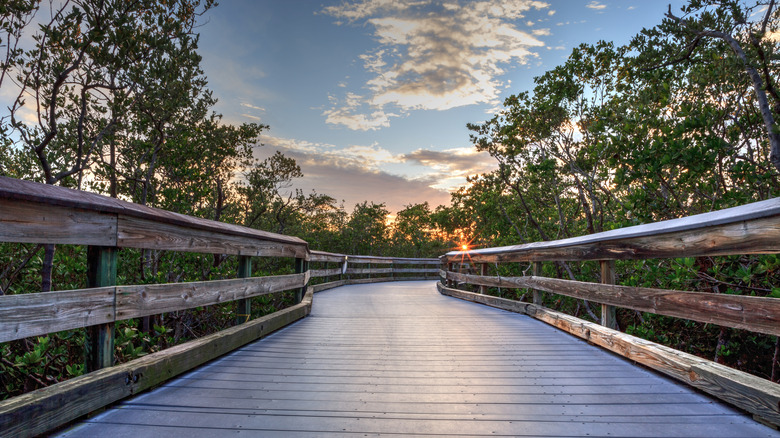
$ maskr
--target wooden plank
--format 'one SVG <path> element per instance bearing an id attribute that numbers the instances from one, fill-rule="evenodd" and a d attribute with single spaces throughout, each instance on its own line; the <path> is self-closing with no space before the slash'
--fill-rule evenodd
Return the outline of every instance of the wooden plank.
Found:
<path id="1" fill-rule="evenodd" d="M 309 260 L 311 262 L 334 263 L 343 263 L 347 256 L 341 254 L 331 253 L 320 251 L 310 251 Z"/>
<path id="2" fill-rule="evenodd" d="M 55 332 L 80 328 L 115 321 L 114 306 L 115 287 L 108 287 L 63 291 L 0 296 L 0 343 L 33 336 L 41 336 Z"/>
<path id="3" fill-rule="evenodd" d="M 599 325 L 529 303 L 525 303 L 448 288 L 438 282 L 437 287 L 441 293 L 459 298 L 529 315 L 608 350 L 635 361 L 700 389 L 712 395 L 723 399 L 776 425 L 780 425 L 780 385 L 737 370 L 730 369 L 702 358 L 685 353 Z"/>
<path id="4" fill-rule="evenodd" d="M 325 269 L 318 269 L 310 270 L 311 276 L 312 278 L 319 277 L 323 277 L 341 275 L 342 273 L 342 269 L 340 266 L 339 268 Z"/>
<path id="5" fill-rule="evenodd" d="M 116 246 L 117 222 L 116 215 L 82 210 L 74 208 L 55 206 L 47 206 L 27 201 L 0 199 L 0 241 L 5 242 L 97 245 L 104 246 Z"/>
<path id="6" fill-rule="evenodd" d="M 283 243 L 307 248 L 307 243 L 299 238 L 272 233 L 240 226 L 202 219 L 131 203 L 117 199 L 82 191 L 0 176 L 0 201 L 20 201 L 39 205 L 73 208 L 95 213 L 109 213 L 129 217 L 145 219 L 157 223 L 204 231 L 213 234 L 221 234 L 227 236 L 239 236 L 263 241 Z M 55 243 L 76 243 L 109 246 L 113 246 L 117 243 L 99 241 L 89 242 L 76 241 L 78 242 L 51 242 Z"/>
<path id="7" fill-rule="evenodd" d="M 362 275 L 369 274 L 385 274 L 393 272 L 393 268 L 348 268 L 346 272 L 348 274 L 364 274 Z M 351 263 L 351 258 L 350 261 Z"/>
<path id="8" fill-rule="evenodd" d="M 362 264 L 368 264 L 366 263 L 375 264 L 392 264 L 395 258 L 387 257 L 360 256 L 350 255 L 348 258 L 349 263 Z"/>
<path id="9" fill-rule="evenodd" d="M 733 295 L 671 290 L 592 283 L 532 276 L 520 277 L 485 277 L 449 272 L 447 278 L 457 281 L 480 285 L 500 287 L 531 288 L 626 308 L 719 325 L 773 335 L 780 335 L 780 299 L 776 298 Z"/>
<path id="10" fill-rule="evenodd" d="M 347 280 L 339 280 L 330 282 L 318 284 L 316 285 L 310 286 L 315 293 L 341 286 L 347 284 Z"/>
<path id="11" fill-rule="evenodd" d="M 244 323 L 249 321 L 251 317 L 251 298 L 244 298 L 238 300 L 236 304 L 236 325 Z M 238 265 L 238 278 L 252 278 L 252 259 L 248 256 L 239 256 Z"/>
<path id="12" fill-rule="evenodd" d="M 198 282 L 145 285 L 121 286 L 117 287 L 116 306 L 116 319 L 120 320 L 221 303 L 303 287 L 307 279 L 307 274 L 291 274 L 270 277 L 259 277 Z"/>
<path id="13" fill-rule="evenodd" d="M 544 296 L 543 292 L 535 289 L 533 289 L 533 303 L 537 305 L 542 305 Z M 542 262 L 533 262 L 532 272 L 534 276 L 541 276 L 542 272 Z"/>
<path id="14" fill-rule="evenodd" d="M 311 302 L 309 294 L 302 303 L 235 327 L 195 340 L 113 367 L 107 368 L 0 402 L 0 426 L 3 436 L 18 437 L 31 437 L 43 434 L 77 418 L 123 398 L 155 386 L 181 373 L 229 352 L 247 343 L 269 334 L 308 315 L 311 309 Z"/>
<path id="15" fill-rule="evenodd" d="M 428 273 L 437 274 L 439 271 L 439 269 L 435 269 L 431 268 L 427 269 L 423 268 L 416 268 L 400 269 L 394 268 L 393 267 L 392 272 L 397 273 Z"/>
<path id="16" fill-rule="evenodd" d="M 114 322 L 112 321 L 87 327 L 85 341 L 85 370 L 89 372 L 112 366 L 114 361 Z M 87 281 L 88 287 L 97 288 L 116 285 L 118 248 L 114 247 L 89 246 L 87 252 Z"/>
<path id="17" fill-rule="evenodd" d="M 601 283 L 613 285 L 615 284 L 615 262 L 612 260 L 607 261 L 603 260 L 598 263 L 600 263 L 600 271 Z M 612 329 L 617 329 L 616 307 L 601 303 L 601 324 Z"/>
<path id="18" fill-rule="evenodd" d="M 538 242 L 529 244 L 505 247 L 484 249 L 469 251 L 468 256 L 475 262 L 485 262 L 496 263 L 500 262 L 586 260 L 605 260 L 686 257 L 780 253 L 780 217 L 773 216 L 705 227 L 697 227 L 659 234 L 623 233 L 605 232 L 582 237 L 549 242 Z M 446 260 L 460 260 L 466 253 L 454 252 L 446 254 Z M 692 227 L 697 224 L 691 221 L 686 221 Z M 651 227 L 657 231 L 664 230 L 660 227 Z M 780 197 L 772 201 L 780 202 Z M 693 216 L 685 219 L 697 218 Z"/>
<path id="19" fill-rule="evenodd" d="M 253 256 L 286 257 L 307 258 L 307 247 L 303 245 L 249 238 L 245 236 L 221 234 L 195 228 L 191 228 L 120 215 L 118 220 L 117 245 L 123 247 L 177 251 Z"/>
<path id="20" fill-rule="evenodd" d="M 437 258 L 393 258 L 393 263 L 403 265 L 405 264 L 412 265 L 440 265 L 441 261 Z"/>

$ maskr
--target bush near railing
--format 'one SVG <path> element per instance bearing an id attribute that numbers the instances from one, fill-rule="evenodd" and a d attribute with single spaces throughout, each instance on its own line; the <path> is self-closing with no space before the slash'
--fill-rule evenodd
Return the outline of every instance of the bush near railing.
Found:
<path id="1" fill-rule="evenodd" d="M 444 265 L 439 286 L 442 293 L 528 314 L 657 370 L 687 382 L 775 424 L 780 424 L 780 385 L 764 379 L 622 333 L 617 328 L 616 307 L 775 336 L 780 335 L 780 299 L 769 296 L 752 296 L 663 289 L 616 284 L 616 261 L 675 258 L 687 263 L 701 257 L 780 253 L 780 197 L 739 207 L 685 218 L 637 226 L 569 239 L 463 252 L 453 251 L 441 257 Z M 599 262 L 600 283 L 558 279 L 542 276 L 543 268 L 572 261 L 577 262 Z M 600 326 L 544 307 L 544 303 L 556 301 L 557 295 L 590 301 L 601 304 Z M 490 296 L 490 288 L 527 289 L 531 303 Z M 498 267 L 518 263 L 529 263 L 526 275 L 508 277 L 496 275 Z M 464 291 L 471 284 L 475 292 Z"/>
<path id="2" fill-rule="evenodd" d="M 67 245 L 66 255 L 86 258 L 86 270 L 64 285 L 73 284 L 78 288 L 49 292 L 0 295 L 0 345 L 6 352 L 8 344 L 38 337 L 33 348 L 18 359 L 34 364 L 46 353 L 65 357 L 84 354 L 83 368 L 78 362 L 64 365 L 74 378 L 0 402 L 0 429 L 4 436 L 35 436 L 122 398 L 144 390 L 310 314 L 314 287 L 309 285 L 310 278 L 343 278 L 316 286 L 320 290 L 339 284 L 407 279 L 407 272 L 391 268 L 402 259 L 349 256 L 310 251 L 306 242 L 297 238 L 168 212 L 89 193 L 8 178 L 0 176 L 0 243 Z M 200 312 L 213 310 L 233 320 L 234 326 L 115 366 L 115 358 L 137 354 L 135 342 L 138 326 L 134 321 L 160 314 L 181 316 L 181 312 Z M 148 250 L 159 254 L 174 251 L 189 254 L 231 259 L 198 281 L 182 278 L 159 284 L 122 284 L 128 278 L 117 278 L 119 263 L 136 263 Z M 289 306 L 265 316 L 251 305 L 253 300 L 283 293 L 293 298 Z M 58 332 L 83 339 L 84 349 L 61 350 L 61 345 L 52 347 L 48 335 Z M 253 264 L 260 265 L 271 259 L 273 265 L 292 272 L 282 275 L 253 276 Z M 150 336 L 166 337 L 166 326 L 152 324 Z M 437 259 L 404 260 L 404 263 L 439 264 Z M 438 268 L 416 272 L 435 278 Z M 212 280 L 213 274 L 234 277 Z M 17 366 L 5 356 L 3 365 Z M 324 265 L 309 271 L 309 263 Z M 390 267 L 371 268 L 371 263 Z"/>

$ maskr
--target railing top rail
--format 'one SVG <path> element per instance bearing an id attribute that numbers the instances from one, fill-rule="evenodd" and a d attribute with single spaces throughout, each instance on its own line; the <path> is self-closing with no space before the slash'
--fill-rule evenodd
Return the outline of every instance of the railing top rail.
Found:
<path id="1" fill-rule="evenodd" d="M 184 215 L 87 192 L 6 177 L 0 176 L 0 199 L 29 202 L 54 206 L 79 209 L 99 213 L 120 215 L 215 233 L 237 236 L 304 247 L 308 246 L 307 242 L 299 238 L 254 229 L 237 225 L 230 224 Z"/>
<path id="2" fill-rule="evenodd" d="M 745 253 L 775 252 L 780 249 L 777 242 L 761 242 L 764 246 L 747 251 L 748 245 L 757 243 L 748 238 L 751 231 L 746 226 L 743 235 L 731 237 L 743 244 L 730 246 L 729 234 L 723 227 L 780 216 L 780 197 L 741 206 L 675 219 L 622 228 L 588 235 L 552 241 L 535 242 L 526 244 L 461 251 L 451 251 L 440 257 L 445 261 L 459 261 L 465 256 L 477 261 L 571 260 L 646 258 L 672 256 L 681 257 L 699 255 L 719 255 Z M 671 242 L 664 243 L 662 238 L 675 236 L 679 237 L 687 236 L 691 237 L 711 229 L 715 230 L 722 227 L 720 235 L 714 236 L 719 242 L 688 241 L 684 239 L 676 243 L 678 248 L 671 248 Z M 651 237 L 657 240 L 657 244 L 651 245 Z"/>

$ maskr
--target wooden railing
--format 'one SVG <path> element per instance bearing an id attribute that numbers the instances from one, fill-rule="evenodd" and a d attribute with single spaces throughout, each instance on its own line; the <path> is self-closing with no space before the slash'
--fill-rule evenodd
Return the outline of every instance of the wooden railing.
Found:
<path id="1" fill-rule="evenodd" d="M 306 242 L 298 238 L 168 212 L 89 193 L 8 178 L 0 176 L 0 242 L 87 245 L 87 289 L 0 296 L 0 343 L 82 327 L 87 329 L 86 362 L 88 374 L 0 402 L 0 436 L 36 436 L 130 395 L 138 393 L 310 314 L 313 292 L 348 283 L 416 279 L 408 276 L 410 269 L 394 268 L 409 264 L 422 266 L 413 272 L 436 277 L 439 259 L 406 259 L 354 256 L 310 251 Z M 122 364 L 114 366 L 114 325 L 117 321 L 236 301 L 237 326 Z M 232 255 L 238 257 L 237 279 L 146 285 L 117 285 L 117 256 L 119 248 L 131 248 Z M 295 291 L 295 305 L 251 321 L 251 298 L 289 290 Z M 294 259 L 295 274 L 252 277 L 252 257 L 278 257 Z M 340 276 L 337 281 L 309 286 L 310 278 Z M 309 263 L 320 265 L 319 269 L 309 270 Z"/>
<path id="2" fill-rule="evenodd" d="M 780 425 L 780 385 L 704 359 L 625 334 L 615 330 L 615 307 L 625 308 L 741 329 L 776 336 L 780 336 L 780 299 L 774 298 L 659 289 L 615 285 L 615 260 L 780 253 L 780 197 L 740 207 L 678 219 L 620 229 L 576 238 L 462 252 L 455 251 L 442 256 L 443 266 L 439 290 L 445 294 L 530 315 L 605 348 L 690 384 L 750 412 L 775 425 Z M 601 326 L 543 307 L 542 293 L 552 293 L 602 303 Z M 542 262 L 599 261 L 601 271 L 601 284 L 542 277 Z M 531 262 L 533 275 L 514 277 L 488 276 L 488 264 Z M 526 303 L 485 295 L 487 287 L 533 289 L 533 303 Z M 456 289 L 463 283 L 479 286 L 477 293 Z M 479 274 L 459 273 L 466 264 L 479 268 Z"/>

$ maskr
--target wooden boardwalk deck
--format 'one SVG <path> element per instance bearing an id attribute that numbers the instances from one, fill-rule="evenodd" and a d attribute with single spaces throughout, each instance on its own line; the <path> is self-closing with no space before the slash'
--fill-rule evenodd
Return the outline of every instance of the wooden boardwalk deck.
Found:
<path id="1" fill-rule="evenodd" d="M 528 317 L 438 295 L 434 282 L 404 282 L 346 286 L 316 294 L 311 316 L 264 339 L 251 344 L 148 393 L 141 395 L 62 433 L 65 437 L 146 436 L 185 436 L 189 438 L 220 436 L 283 436 L 306 437 L 339 436 L 475 436 L 780 437 L 779 433 L 724 405 Z"/>

